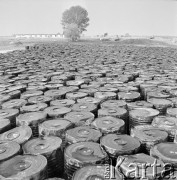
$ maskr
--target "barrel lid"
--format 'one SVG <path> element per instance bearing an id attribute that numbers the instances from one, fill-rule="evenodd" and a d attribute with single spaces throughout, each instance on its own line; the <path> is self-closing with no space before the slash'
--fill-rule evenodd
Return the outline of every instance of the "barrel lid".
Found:
<path id="1" fill-rule="evenodd" d="M 119 90 L 116 88 L 111 87 L 107 87 L 103 86 L 105 87 L 101 87 L 100 86 L 99 91 L 104 92 L 117 92 Z"/>
<path id="2" fill-rule="evenodd" d="M 63 86 L 65 87 L 60 87 L 59 90 L 62 90 L 66 92 L 66 93 L 71 92 L 77 91 L 79 88 L 76 86 Z"/>
<path id="3" fill-rule="evenodd" d="M 45 155 L 46 153 L 50 153 L 55 150 L 61 147 L 62 140 L 58 137 L 52 136 L 44 136 L 46 137 L 39 138 L 35 138 L 26 142 L 23 146 L 23 150 L 25 154 L 33 154 L 37 155 L 38 154 Z"/>
<path id="4" fill-rule="evenodd" d="M 2 108 L 7 109 L 5 108 L 9 109 L 7 108 L 11 109 L 9 108 L 15 108 L 19 106 L 19 107 L 26 104 L 28 102 L 26 100 L 22 99 L 11 99 L 13 100 L 8 100 L 10 101 L 5 102 L 2 104 Z"/>
<path id="5" fill-rule="evenodd" d="M 133 102 L 127 103 L 128 108 L 130 109 L 143 108 L 153 108 L 153 105 L 150 103 L 146 101 L 137 101 Z"/>
<path id="6" fill-rule="evenodd" d="M 121 99 L 129 100 L 139 98 L 140 97 L 140 93 L 132 91 L 130 92 L 120 92 L 118 93 L 118 97 Z"/>
<path id="7" fill-rule="evenodd" d="M 4 140 L 13 141 L 18 142 L 16 143 L 21 144 L 28 140 L 32 135 L 32 131 L 30 127 L 28 126 L 22 125 L 24 126 L 21 126 L 17 127 L 5 132 L 4 133 L 0 135 L 0 140 Z"/>
<path id="8" fill-rule="evenodd" d="M 42 129 L 55 130 L 60 130 L 65 129 L 71 125 L 72 123 L 69 121 L 65 119 L 55 119 L 51 120 L 45 121 L 41 124 L 40 125 Z"/>
<path id="9" fill-rule="evenodd" d="M 30 112 L 28 113 L 20 114 L 20 115 L 16 117 L 16 121 L 18 125 L 19 122 L 21 124 L 28 125 L 33 122 L 37 122 L 43 120 L 47 117 L 47 114 L 43 112 Z"/>
<path id="10" fill-rule="evenodd" d="M 83 97 L 87 96 L 87 93 L 81 92 L 76 92 L 78 91 L 74 92 L 71 92 L 66 94 L 66 96 L 79 97 Z"/>
<path id="11" fill-rule="evenodd" d="M 125 107 L 127 103 L 123 100 L 106 100 L 108 101 L 104 101 L 101 105 L 101 108 L 105 108 L 116 107 Z"/>
<path id="12" fill-rule="evenodd" d="M 136 139 L 128 135 L 119 135 L 113 134 L 109 134 L 104 136 L 101 138 L 101 143 L 105 148 L 106 149 L 107 149 L 109 153 L 113 154 L 115 152 L 119 154 L 126 154 L 126 153 L 131 151 L 131 152 L 139 148 L 140 148 L 140 142 Z"/>
<path id="13" fill-rule="evenodd" d="M 115 96 L 116 96 L 116 93 L 112 92 L 95 92 L 94 95 L 95 98 L 97 98 L 101 99 L 106 97 Z"/>
<path id="14" fill-rule="evenodd" d="M 23 112 L 33 112 L 43 110 L 48 106 L 46 103 L 38 103 L 30 105 L 25 105 L 20 108 L 20 111 Z"/>
<path id="15" fill-rule="evenodd" d="M 129 112 L 130 117 L 137 118 L 141 118 L 139 119 L 144 118 L 153 117 L 158 115 L 159 113 L 159 111 L 151 108 L 138 108 L 136 109 L 135 109 Z"/>
<path id="16" fill-rule="evenodd" d="M 101 101 L 101 100 L 96 98 L 90 97 L 86 97 L 84 98 L 78 99 L 77 102 L 80 103 L 86 102 L 87 103 L 92 103 L 96 105 L 100 103 Z"/>
<path id="17" fill-rule="evenodd" d="M 43 94 L 46 96 L 56 96 L 54 95 L 58 96 L 66 94 L 67 93 L 63 90 L 52 89 L 47 91 Z"/>
<path id="18" fill-rule="evenodd" d="M 43 111 L 45 112 L 50 115 L 51 114 L 55 114 L 53 115 L 57 114 L 55 115 L 64 114 L 71 112 L 71 109 L 66 107 L 56 106 L 51 106 L 47 108 Z"/>
<path id="19" fill-rule="evenodd" d="M 105 176 L 107 180 L 111 180 L 112 179 L 111 175 L 111 173 L 115 172 L 115 174 L 113 175 L 116 180 L 122 180 L 123 178 L 122 174 L 117 170 L 115 170 L 115 168 L 113 166 L 109 165 L 109 172 L 110 174 L 106 175 L 106 170 L 105 172 L 106 166 L 104 165 L 91 165 L 83 167 L 81 169 L 77 170 L 73 176 L 73 180 L 105 180 Z"/>
<path id="20" fill-rule="evenodd" d="M 145 142 L 143 141 L 148 141 L 152 142 L 162 140 L 166 140 L 168 136 L 168 133 L 163 129 L 157 128 L 159 127 L 154 127 L 151 125 L 139 125 L 141 126 L 136 126 L 135 128 L 131 130 L 131 136 L 133 137 L 137 137 L 141 141 Z"/>
<path id="21" fill-rule="evenodd" d="M 81 126 L 74 128 L 66 131 L 66 135 L 65 136 L 66 140 L 71 142 L 73 143 L 87 141 L 93 141 L 95 142 L 99 140 L 99 139 L 102 135 L 100 131 L 87 126 Z"/>
<path id="22" fill-rule="evenodd" d="M 159 98 L 161 99 L 155 98 L 151 98 L 147 100 L 149 101 L 148 102 L 154 105 L 162 105 L 164 106 L 169 105 L 167 106 L 172 105 L 172 102 L 170 100 Z"/>
<path id="23" fill-rule="evenodd" d="M 64 107 L 67 106 L 65 107 L 70 106 L 75 104 L 75 102 L 76 101 L 67 99 L 63 99 L 61 100 L 55 100 L 50 102 L 50 105 L 55 106 L 62 106 Z"/>
<path id="24" fill-rule="evenodd" d="M 122 165 L 121 163 L 120 168 L 123 174 L 128 178 L 132 177 L 132 178 L 136 177 L 135 174 L 136 173 L 135 168 L 136 167 L 138 166 L 139 168 L 139 177 L 143 177 L 143 171 L 140 169 L 143 169 L 143 165 L 146 165 L 146 175 L 145 173 L 146 178 L 154 179 L 153 178 L 155 175 L 160 176 L 163 171 L 163 169 L 164 165 L 162 161 L 158 160 L 157 159 L 157 164 L 159 164 L 162 166 L 157 166 L 156 172 L 154 172 L 154 167 L 152 166 L 156 160 L 155 158 L 150 156 L 143 153 L 138 153 L 140 154 L 129 155 L 119 156 L 117 162 L 122 161 L 123 159 Z M 131 164 L 134 164 L 132 167 Z M 150 166 L 147 165 L 150 164 Z M 154 174 L 155 173 L 157 174 Z"/>
<path id="25" fill-rule="evenodd" d="M 0 93 L 0 102 L 4 102 L 5 101 L 10 100 L 11 96 L 9 95 L 1 95 Z"/>
<path id="26" fill-rule="evenodd" d="M 177 144 L 172 142 L 163 142 L 161 143 L 160 143 L 154 146 L 153 149 L 154 152 L 156 156 L 157 156 L 165 162 L 175 162 L 176 164 L 177 160 Z"/>
<path id="27" fill-rule="evenodd" d="M 156 127 L 163 128 L 171 130 L 173 129 L 176 130 L 177 128 L 177 118 L 173 117 L 163 116 L 157 116 L 153 119 L 152 124 L 155 128 Z"/>
<path id="28" fill-rule="evenodd" d="M 9 158 L 10 158 L 15 155 L 20 151 L 20 145 L 18 143 L 11 141 L 7 141 L 1 140 L 0 143 L 0 161 L 3 161 L 8 159 Z"/>
<path id="29" fill-rule="evenodd" d="M 79 111 L 81 112 L 72 112 L 68 113 L 63 117 L 66 119 L 74 123 L 77 122 L 81 121 L 85 121 L 91 118 L 92 119 L 94 119 L 94 114 L 90 112 L 88 112 L 84 111 L 86 112 Z"/>
<path id="30" fill-rule="evenodd" d="M 39 173 L 46 168 L 47 164 L 47 160 L 44 156 L 40 155 L 34 156 L 36 155 L 18 155 L 0 164 L 0 173 L 3 177 L 8 178 L 15 179 L 19 179 L 21 180 L 25 178 L 31 178 L 31 176 L 34 176 Z"/>
<path id="31" fill-rule="evenodd" d="M 95 110 L 96 110 L 97 107 L 95 107 L 97 106 L 91 103 L 87 103 L 81 102 L 82 103 L 77 103 L 72 106 L 72 110 L 75 111 L 91 111 L 91 112 Z"/>
<path id="32" fill-rule="evenodd" d="M 103 116 L 105 117 L 96 118 L 92 123 L 93 126 L 99 129 L 104 132 L 114 132 L 114 131 L 118 130 L 125 125 L 125 123 L 122 119 L 111 117 L 113 116 Z"/>
<path id="33" fill-rule="evenodd" d="M 126 114 L 127 112 L 127 110 L 123 108 L 118 107 L 120 108 L 111 107 L 113 108 L 104 109 L 100 109 L 98 110 L 98 114 L 103 115 L 108 115 L 109 116 L 114 115 L 121 116 Z"/>
<path id="34" fill-rule="evenodd" d="M 78 162 L 83 163 L 94 163 L 101 160 L 105 159 L 107 156 L 106 152 L 101 148 L 100 144 L 92 142 L 77 142 L 79 143 L 72 144 L 68 146 L 65 150 L 65 158 L 67 159 L 69 158 L 74 159 Z"/>
<path id="35" fill-rule="evenodd" d="M 73 86 L 71 85 L 77 86 L 82 84 L 86 81 L 80 79 L 78 80 L 72 80 L 65 82 L 68 84 L 66 85 L 70 85 Z"/>
<path id="36" fill-rule="evenodd" d="M 41 95 L 39 96 L 30 97 L 28 100 L 29 103 L 33 103 L 44 102 L 48 102 L 52 100 L 52 98 L 48 96 Z"/>
<path id="37" fill-rule="evenodd" d="M 7 118 L 18 114 L 19 112 L 19 110 L 17 109 L 1 109 L 0 112 L 0 118 Z"/>
<path id="38" fill-rule="evenodd" d="M 177 108 L 168 108 L 166 112 L 167 114 L 167 115 L 175 117 L 177 117 Z"/>
<path id="39" fill-rule="evenodd" d="M 41 95 L 43 94 L 43 92 L 39 90 L 28 90 L 30 91 L 26 91 L 20 95 L 22 96 L 20 97 L 25 97 L 26 98 L 34 96 Z"/>
<path id="40" fill-rule="evenodd" d="M 171 96 L 170 93 L 164 91 L 160 91 L 156 90 L 157 91 L 151 91 L 153 92 L 149 91 L 147 94 L 148 97 L 161 98 L 169 98 Z"/>

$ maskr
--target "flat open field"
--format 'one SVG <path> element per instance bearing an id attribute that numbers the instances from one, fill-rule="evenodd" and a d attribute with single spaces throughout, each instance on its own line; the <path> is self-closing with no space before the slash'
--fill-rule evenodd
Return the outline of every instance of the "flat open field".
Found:
<path id="1" fill-rule="evenodd" d="M 64 42 L 68 41 L 66 39 L 58 38 L 57 39 L 51 38 L 42 39 L 40 38 L 32 38 L 26 39 L 28 38 L 22 38 L 6 37 L 0 37 L 0 53 L 2 53 L 15 50 L 22 50 L 26 47 L 24 46 L 31 46 L 37 43 L 41 43 L 60 42 Z M 160 41 L 156 40 L 144 39 L 123 39 L 123 38 L 118 41 L 114 42 L 115 41 L 106 41 L 107 44 L 113 44 L 113 42 L 116 44 L 122 45 L 141 46 L 162 47 L 172 47 L 176 48 L 177 46 L 176 44 L 168 43 L 165 39 Z M 94 38 L 86 38 L 88 39 L 81 38 L 81 42 L 93 42 L 97 43 L 101 40 Z M 104 42 L 105 44 L 105 41 Z"/>
<path id="2" fill-rule="evenodd" d="M 176 169 L 177 158 L 176 153 L 177 146 L 176 142 L 177 118 L 177 51 L 176 47 L 163 42 L 151 40 L 127 40 L 115 42 L 83 40 L 79 42 L 55 41 L 36 41 L 20 41 L 18 48 L 30 44 L 29 49 L 0 54 L 0 140 L 4 140 L 0 144 L 0 178 L 5 179 L 35 179 L 43 180 L 54 177 L 59 177 L 65 180 L 83 180 L 93 178 L 105 179 L 113 174 L 116 180 L 123 180 L 123 176 L 130 179 L 131 163 L 135 163 L 136 167 L 140 166 L 141 171 L 146 164 L 152 166 L 147 168 L 146 179 L 152 179 L 156 176 L 161 176 L 166 162 Z M 154 173 L 153 166 L 156 159 L 161 166 Z M 4 40 L 1 47 L 8 47 L 9 43 Z M 118 157 L 121 163 L 116 166 Z M 17 156 L 22 153 L 29 155 L 23 156 Z M 134 172 L 131 176 L 138 178 Z"/>

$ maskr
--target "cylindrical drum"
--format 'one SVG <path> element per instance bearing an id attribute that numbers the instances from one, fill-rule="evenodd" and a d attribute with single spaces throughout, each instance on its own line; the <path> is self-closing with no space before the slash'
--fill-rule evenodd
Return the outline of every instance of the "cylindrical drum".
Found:
<path id="1" fill-rule="evenodd" d="M 95 117 L 93 113 L 89 112 L 83 112 L 79 111 L 81 112 L 71 112 L 65 115 L 64 118 L 65 119 L 69 120 L 70 121 L 75 124 L 75 126 L 90 125 L 94 119 L 94 117 Z"/>
<path id="2" fill-rule="evenodd" d="M 71 109 L 73 110 L 71 111 L 76 111 L 81 112 L 79 111 L 84 112 L 86 111 L 87 113 L 87 111 L 92 113 L 95 114 L 96 114 L 97 110 L 97 106 L 91 103 L 77 103 L 73 105 Z"/>
<path id="3" fill-rule="evenodd" d="M 9 119 L 6 119 L 0 118 L 0 134 L 5 132 L 11 129 L 11 124 Z"/>
<path id="4" fill-rule="evenodd" d="M 31 104 L 33 105 L 29 104 L 25 105 L 20 108 L 20 112 L 22 113 L 33 112 L 42 111 L 46 108 L 47 108 L 48 105 L 45 103 L 38 103 L 34 104 Z"/>
<path id="5" fill-rule="evenodd" d="M 144 150 L 143 152 L 149 153 L 152 146 L 161 142 L 164 142 L 168 140 L 168 134 L 164 129 L 160 129 L 152 126 L 153 125 L 143 125 L 145 126 L 141 125 L 143 126 L 137 126 L 133 129 L 131 129 L 131 136 L 137 138 L 141 142 L 142 146 L 142 150 Z"/>
<path id="6" fill-rule="evenodd" d="M 139 154 L 129 155 L 119 156 L 117 162 L 120 163 L 120 167 L 119 167 L 122 173 L 124 174 L 126 180 L 127 179 L 143 179 L 154 180 L 158 178 L 162 178 L 161 176 L 164 169 L 164 164 L 163 162 L 143 153 L 137 153 Z M 158 166 L 154 167 L 157 163 Z M 155 163 L 156 161 L 156 164 Z"/>
<path id="7" fill-rule="evenodd" d="M 115 108 L 125 108 L 126 110 L 127 104 L 124 100 L 108 100 L 106 101 L 101 104 L 101 108 L 103 109 L 106 108 L 104 109 Z"/>
<path id="8" fill-rule="evenodd" d="M 66 96 L 67 99 L 73 100 L 77 101 L 77 99 L 80 99 L 85 97 L 89 95 L 87 93 L 79 92 L 73 92 L 71 93 L 67 93 Z"/>
<path id="9" fill-rule="evenodd" d="M 0 118 L 5 119 L 9 119 L 11 123 L 11 126 L 14 127 L 16 126 L 16 117 L 18 116 L 19 112 L 19 110 L 17 109 L 1 109 L 0 112 Z"/>
<path id="10" fill-rule="evenodd" d="M 52 98 L 52 100 L 59 99 L 64 99 L 65 97 L 66 92 L 63 90 L 51 89 L 53 90 L 49 90 L 44 93 L 44 96 L 48 96 Z"/>
<path id="11" fill-rule="evenodd" d="M 32 131 L 34 137 L 38 137 L 39 133 L 38 130 L 38 125 L 41 123 L 46 119 L 47 115 L 46 113 L 42 112 L 33 112 L 29 113 L 21 114 L 17 117 L 16 118 L 16 122 L 17 126 L 19 126 L 26 125 L 31 127 Z"/>
<path id="12" fill-rule="evenodd" d="M 0 108 L 1 106 L 4 102 L 5 102 L 10 100 L 11 98 L 11 96 L 9 95 L 1 95 L 0 93 Z"/>
<path id="13" fill-rule="evenodd" d="M 151 123 L 152 121 L 155 116 L 159 115 L 159 111 L 151 108 L 138 108 L 136 109 L 135 109 L 129 112 L 129 126 L 130 124 L 129 128 L 132 128 L 138 125 L 152 124 Z"/>
<path id="14" fill-rule="evenodd" d="M 46 177 L 47 179 L 46 167 L 47 169 L 47 160 L 44 156 L 38 155 L 37 156 L 33 155 L 22 155 L 24 156 L 18 155 L 0 164 L 0 172 L 1 176 L 5 179 L 22 180 L 29 180 L 33 179 L 38 180 L 45 180 Z"/>
<path id="15" fill-rule="evenodd" d="M 96 98 L 90 97 L 84 97 L 86 98 L 78 99 L 77 102 L 80 103 L 90 103 L 96 105 L 98 108 L 99 103 L 100 105 L 101 100 Z"/>
<path id="16" fill-rule="evenodd" d="M 104 148 L 106 152 L 107 152 L 109 156 L 113 161 L 113 163 L 116 163 L 117 157 L 121 155 L 128 155 L 137 153 L 139 150 L 141 145 L 139 140 L 128 135 L 121 135 L 113 134 L 109 134 L 104 136 L 103 136 L 100 141 L 100 143 Z"/>
<path id="17" fill-rule="evenodd" d="M 128 113 L 126 109 L 122 108 L 109 108 L 107 109 L 99 109 L 98 111 L 98 115 L 99 119 L 101 117 L 107 116 L 111 116 L 116 118 L 120 118 L 120 119 L 124 120 L 125 124 L 125 131 L 127 132 L 129 124 L 128 126 Z"/>
<path id="18" fill-rule="evenodd" d="M 48 117 L 53 118 L 63 118 L 64 116 L 65 115 L 70 112 L 71 112 L 71 109 L 66 107 L 58 106 L 51 106 L 47 108 L 43 111 L 46 113 L 47 113 Z"/>
<path id="19" fill-rule="evenodd" d="M 50 106 L 55 106 L 68 107 L 68 108 L 75 104 L 75 102 L 76 101 L 67 99 L 63 99 L 61 100 L 55 100 L 50 102 Z"/>
<path id="20" fill-rule="evenodd" d="M 64 160 L 65 158 L 65 173 L 66 175 L 67 173 L 68 179 L 71 179 L 75 171 L 84 166 L 90 164 L 104 164 L 105 161 L 107 161 L 108 157 L 105 151 L 101 148 L 100 144 L 92 142 L 80 142 L 78 143 L 72 144 L 65 149 Z"/>
<path id="21" fill-rule="evenodd" d="M 19 144 L 15 142 L 11 141 L 4 141 L 0 140 L 0 164 L 5 161 L 21 153 L 21 149 Z"/>
<path id="22" fill-rule="evenodd" d="M 172 142 L 174 141 L 175 134 L 177 129 L 177 118 L 173 117 L 163 116 L 157 116 L 153 119 L 152 124 L 152 126 L 157 127 L 161 129 L 163 129 L 167 131 L 169 135 L 169 139 L 168 140 Z"/>
<path id="23" fill-rule="evenodd" d="M 168 108 L 166 112 L 166 115 L 169 116 L 173 117 L 177 117 L 177 108 Z"/>
<path id="24" fill-rule="evenodd" d="M 61 145 L 62 141 L 59 137 L 51 136 L 46 136 L 41 138 L 36 138 L 29 141 L 24 144 L 23 147 L 24 154 L 25 154 L 44 155 L 47 159 L 48 164 L 47 169 L 48 177 L 61 177 L 63 173 L 63 168 L 64 164 L 63 159 L 63 154 L 61 150 Z"/>
<path id="25" fill-rule="evenodd" d="M 105 116 L 103 117 L 97 118 L 92 122 L 91 126 L 92 126 L 97 129 L 101 131 L 104 134 L 114 133 L 115 134 L 124 134 L 125 132 L 125 124 L 124 120 L 110 116 Z"/>
<path id="26" fill-rule="evenodd" d="M 14 109 L 12 108 L 17 109 L 21 109 L 19 108 L 23 106 L 28 102 L 26 100 L 22 99 L 13 99 L 5 102 L 1 105 L 2 107 L 2 109 Z"/>
<path id="27" fill-rule="evenodd" d="M 28 126 L 23 125 L 18 127 L 17 127 L 5 132 L 2 134 L 0 134 L 0 140 L 5 140 L 12 141 L 16 142 L 21 145 L 25 143 L 27 141 L 32 137 L 32 131 L 30 127 Z"/>
<path id="28" fill-rule="evenodd" d="M 100 99 L 101 102 L 103 102 L 107 100 L 115 100 L 116 98 L 116 93 L 112 92 L 96 92 L 95 94 L 94 92 L 94 97 L 98 99 Z"/>
<path id="29" fill-rule="evenodd" d="M 121 100 L 125 100 L 127 102 L 133 102 L 140 99 L 140 95 L 141 97 L 140 93 L 132 91 L 133 92 L 119 92 L 118 95 L 118 99 Z"/>
<path id="30" fill-rule="evenodd" d="M 65 134 L 67 130 L 73 128 L 74 126 L 74 124 L 69 121 L 65 119 L 56 119 L 52 120 L 45 121 L 41 124 L 39 126 L 39 136 L 56 136 L 61 138 L 62 139 L 62 143 L 61 147 L 62 151 L 65 147 Z"/>
<path id="31" fill-rule="evenodd" d="M 165 99 L 161 99 L 151 98 L 152 99 L 148 99 L 148 102 L 152 104 L 154 105 L 152 106 L 156 107 L 154 108 L 158 110 L 160 115 L 165 115 L 166 113 L 167 108 L 172 107 L 172 102 L 169 100 Z"/>
<path id="32" fill-rule="evenodd" d="M 163 91 L 162 91 L 158 90 L 160 91 L 156 90 L 158 91 L 147 92 L 147 100 L 151 98 L 155 98 L 162 99 L 170 98 L 171 97 L 170 93 Z"/>
<path id="33" fill-rule="evenodd" d="M 43 94 L 43 92 L 41 91 L 32 90 L 28 91 L 25 91 L 25 92 L 21 94 L 20 98 L 23 99 L 27 100 L 28 99 L 31 97 L 38 96 L 44 95 Z"/>
<path id="34" fill-rule="evenodd" d="M 78 126 L 80 127 L 76 127 L 72 129 L 67 130 L 66 133 L 65 138 L 67 143 L 69 144 L 73 144 L 79 142 L 99 142 L 99 140 L 102 135 L 102 133 L 98 130 L 95 129 L 88 126 Z"/>
<path id="35" fill-rule="evenodd" d="M 95 92 L 98 92 L 98 89 L 94 88 L 82 88 L 84 89 L 79 89 L 79 92 L 83 92 L 88 94 L 89 96 L 93 97 Z"/>
<path id="36" fill-rule="evenodd" d="M 172 106 L 173 108 L 177 108 L 177 97 L 172 97 L 174 98 L 168 98 L 168 101 L 169 99 L 172 103 Z"/>
<path id="37" fill-rule="evenodd" d="M 114 167 L 108 164 L 104 164 L 106 165 L 90 165 L 83 167 L 75 172 L 73 176 L 72 180 L 105 180 L 103 179 L 109 180 L 113 179 L 118 180 L 123 180 L 123 177 L 121 173 Z"/>
<path id="38" fill-rule="evenodd" d="M 31 104 L 41 103 L 45 103 L 49 104 L 50 102 L 51 100 L 52 102 L 52 97 L 46 96 L 42 96 L 44 95 L 40 96 L 37 96 L 31 97 L 28 99 L 28 103 Z"/>
<path id="39" fill-rule="evenodd" d="M 146 101 L 137 101 L 133 102 L 127 103 L 127 106 L 129 111 L 139 108 L 153 108 L 153 104 L 150 103 Z"/>
<path id="40" fill-rule="evenodd" d="M 171 165 L 172 168 L 174 168 L 173 170 L 177 171 L 177 144 L 176 144 L 172 142 L 163 142 L 161 143 L 160 143 L 151 148 L 150 154 L 154 157 L 161 160 L 165 163 Z"/>

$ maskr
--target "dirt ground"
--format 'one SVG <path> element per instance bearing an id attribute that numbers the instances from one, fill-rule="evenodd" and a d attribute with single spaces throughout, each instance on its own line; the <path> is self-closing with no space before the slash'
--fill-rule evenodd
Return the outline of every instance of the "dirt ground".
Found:
<path id="1" fill-rule="evenodd" d="M 5 53 L 10 51 L 19 50 L 24 50 L 25 48 L 25 46 L 32 46 L 35 44 L 51 42 L 54 42 L 61 41 L 59 42 L 66 41 L 65 39 L 55 39 L 49 38 L 45 39 L 35 38 L 25 39 L 27 38 L 22 38 L 18 39 L 13 37 L 0 37 L 0 53 Z M 170 47 L 177 48 L 177 44 L 170 43 L 164 40 L 160 40 L 140 39 L 122 39 L 118 41 L 112 41 L 114 40 L 106 41 L 101 41 L 99 39 L 95 39 L 89 38 L 91 39 L 81 39 L 80 41 L 84 42 L 85 41 L 91 41 L 92 43 L 100 41 L 101 44 L 102 43 L 108 44 L 110 45 L 116 43 L 116 44 L 125 45 L 141 46 L 162 47 Z"/>

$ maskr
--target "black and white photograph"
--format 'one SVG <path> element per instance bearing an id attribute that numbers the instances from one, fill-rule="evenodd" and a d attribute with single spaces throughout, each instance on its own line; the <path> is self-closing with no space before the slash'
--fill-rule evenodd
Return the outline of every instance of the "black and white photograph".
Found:
<path id="1" fill-rule="evenodd" d="M 173 180 L 177 179 L 177 0 L 0 0 L 0 180 Z"/>

